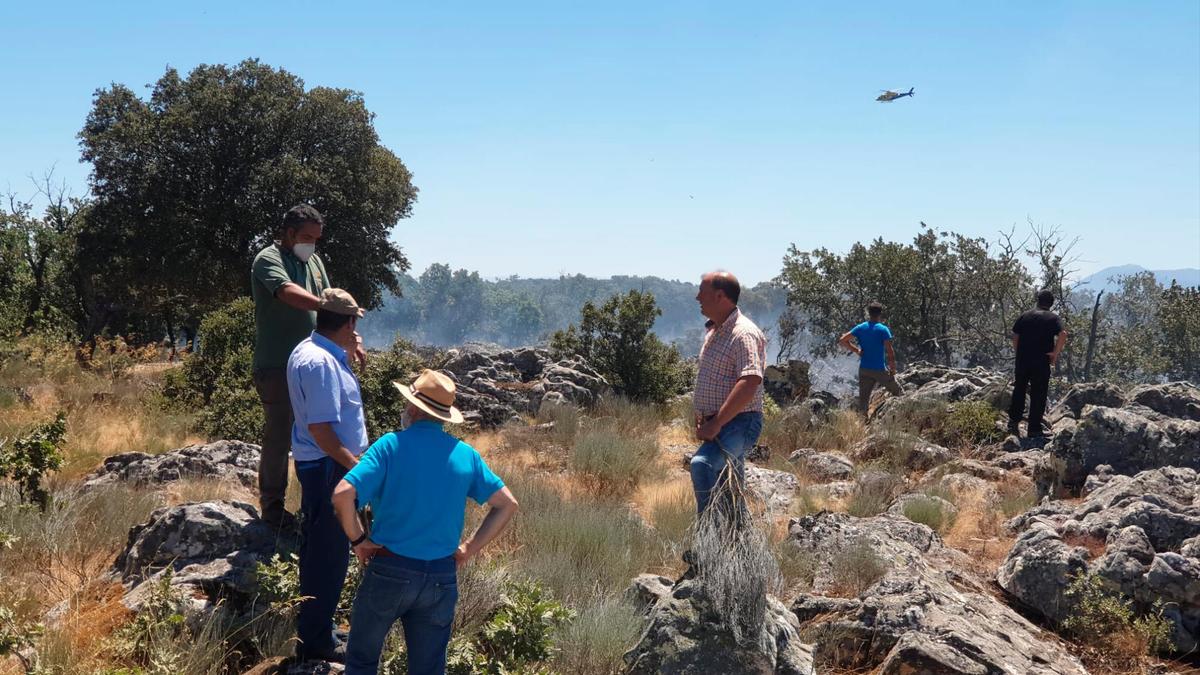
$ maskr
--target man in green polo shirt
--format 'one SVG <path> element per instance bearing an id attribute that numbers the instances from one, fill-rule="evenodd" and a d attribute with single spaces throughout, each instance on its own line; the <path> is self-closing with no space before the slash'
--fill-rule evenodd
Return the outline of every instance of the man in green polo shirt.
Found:
<path id="1" fill-rule="evenodd" d="M 254 383 L 263 405 L 265 416 L 259 473 L 260 508 L 262 519 L 276 525 L 290 524 L 295 517 L 285 510 L 284 502 L 288 479 L 288 460 L 293 420 L 286 377 L 286 365 L 292 350 L 315 329 L 316 313 L 322 291 L 331 285 L 322 260 L 315 254 L 315 247 L 323 232 L 324 218 L 313 206 L 301 204 L 292 208 L 284 215 L 279 240 L 259 252 L 252 265 L 252 294 L 255 304 L 256 333 L 253 366 Z M 360 338 L 355 358 L 360 362 L 364 361 Z"/>

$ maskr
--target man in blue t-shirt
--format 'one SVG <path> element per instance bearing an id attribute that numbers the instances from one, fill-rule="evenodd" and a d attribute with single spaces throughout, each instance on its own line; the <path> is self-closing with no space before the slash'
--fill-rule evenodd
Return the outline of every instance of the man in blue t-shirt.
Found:
<path id="1" fill-rule="evenodd" d="M 868 320 L 857 325 L 839 338 L 839 344 L 860 356 L 859 381 L 859 411 L 866 416 L 871 394 L 877 384 L 884 386 L 893 395 L 901 395 L 901 388 L 895 379 L 896 367 L 895 354 L 892 345 L 892 335 L 890 329 L 879 321 L 885 308 L 878 302 L 871 302 L 867 308 Z M 858 343 L 856 347 L 851 341 L 851 337 Z"/>
<path id="2" fill-rule="evenodd" d="M 386 636 L 396 619 L 404 628 L 409 675 L 443 673 L 458 593 L 456 570 L 490 543 L 505 527 L 518 509 L 517 501 L 474 448 L 442 430 L 442 422 L 461 423 L 464 417 L 454 405 L 455 385 L 448 375 L 426 369 L 411 386 L 392 382 L 408 400 L 402 431 L 387 434 L 374 443 L 335 489 L 332 502 L 355 556 L 367 566 L 352 608 L 345 675 L 375 675 Z M 473 535 L 460 544 L 467 498 L 492 507 Z M 374 519 L 368 536 L 356 515 L 356 502 L 359 507 L 370 504 Z"/>

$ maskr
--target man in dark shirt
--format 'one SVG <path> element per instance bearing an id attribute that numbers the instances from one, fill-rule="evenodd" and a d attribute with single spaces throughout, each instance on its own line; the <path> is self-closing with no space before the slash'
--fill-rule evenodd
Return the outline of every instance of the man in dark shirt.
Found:
<path id="1" fill-rule="evenodd" d="M 1015 365 L 1015 380 L 1009 416 L 1009 433 L 1019 436 L 1019 423 L 1024 413 L 1026 392 L 1029 391 L 1030 403 L 1027 430 L 1028 437 L 1041 437 L 1045 435 L 1043 424 L 1050 374 L 1067 340 L 1067 334 L 1058 315 L 1051 311 L 1055 298 L 1049 290 L 1041 290 L 1037 296 L 1037 309 L 1024 312 L 1013 325 L 1012 343 L 1016 354 Z"/>

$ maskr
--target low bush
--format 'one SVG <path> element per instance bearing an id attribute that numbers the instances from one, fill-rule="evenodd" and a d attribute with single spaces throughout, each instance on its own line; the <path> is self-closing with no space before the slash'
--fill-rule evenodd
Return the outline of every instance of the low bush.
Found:
<path id="1" fill-rule="evenodd" d="M 846 503 L 846 512 L 850 515 L 858 517 L 871 517 L 884 512 L 898 495 L 904 484 L 903 478 L 893 474 L 875 471 L 871 471 L 860 475 L 856 480 L 855 487 Z"/>
<path id="2" fill-rule="evenodd" d="M 64 458 L 61 449 L 66 433 L 66 413 L 59 412 L 53 421 L 38 426 L 7 444 L 4 439 L 0 439 L 0 475 L 8 478 L 16 483 L 20 498 L 24 501 L 36 504 L 44 511 L 49 507 L 50 494 L 42 484 L 48 473 L 61 467 Z"/>
<path id="3" fill-rule="evenodd" d="M 1133 601 L 1108 588 L 1102 578 L 1093 574 L 1081 574 L 1073 578 L 1065 594 L 1075 606 L 1061 625 L 1062 630 L 1076 640 L 1112 658 L 1135 661 L 1150 654 L 1168 652 L 1171 648 L 1171 623 L 1163 615 L 1161 599 L 1147 612 L 1135 613 Z"/>
<path id="4" fill-rule="evenodd" d="M 639 482 L 646 478 L 656 462 L 658 451 L 656 440 L 651 436 L 626 436 L 603 428 L 581 434 L 577 439 L 569 459 L 569 469 L 583 478 L 598 494 L 612 496 L 627 496 L 636 488 Z"/>
<path id="5" fill-rule="evenodd" d="M 941 533 L 945 532 L 952 524 L 954 519 L 954 514 L 940 501 L 931 497 L 918 497 L 905 502 L 903 509 L 904 516 L 913 522 L 926 525 L 935 531 Z"/>
<path id="6" fill-rule="evenodd" d="M 402 413 L 408 401 L 397 391 L 392 382 L 410 383 L 430 361 L 421 355 L 413 344 L 403 339 L 397 339 L 388 349 L 378 352 L 371 352 L 368 356 L 366 367 L 359 378 L 369 438 L 375 439 L 389 432 L 399 430 Z"/>
<path id="7" fill-rule="evenodd" d="M 937 437 L 938 442 L 949 447 L 973 447 L 1002 440 L 1004 434 L 996 426 L 998 412 L 989 402 L 977 401 L 961 401 L 951 405 Z"/>
<path id="8" fill-rule="evenodd" d="M 829 591 L 831 595 L 842 597 L 856 597 L 868 589 L 885 576 L 888 570 L 887 562 L 879 556 L 866 540 L 852 540 L 841 547 L 834 558 L 830 561 L 831 579 Z"/>
<path id="9" fill-rule="evenodd" d="M 554 672 L 578 675 L 615 675 L 626 670 L 622 655 L 635 645 L 641 633 L 644 621 L 639 612 L 630 603 L 619 597 L 609 597 L 596 600 L 581 607 L 576 618 L 560 632 L 556 646 L 556 654 L 551 663 Z"/>

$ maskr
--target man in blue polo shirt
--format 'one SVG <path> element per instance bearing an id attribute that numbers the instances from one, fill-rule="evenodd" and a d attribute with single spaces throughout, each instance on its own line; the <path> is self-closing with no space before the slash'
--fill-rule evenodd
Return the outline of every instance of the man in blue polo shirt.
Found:
<path id="1" fill-rule="evenodd" d="M 896 361 L 892 343 L 892 334 L 889 328 L 880 321 L 884 307 L 880 302 L 871 302 L 867 308 L 868 320 L 857 325 L 839 338 L 839 344 L 860 356 L 859 381 L 859 411 L 866 416 L 871 395 L 877 384 L 884 386 L 892 395 L 901 395 L 901 388 L 895 379 Z M 851 337 L 858 343 L 856 347 L 851 341 Z"/>
<path id="2" fill-rule="evenodd" d="M 443 430 L 443 422 L 462 423 L 462 413 L 454 407 L 455 384 L 447 375 L 425 369 L 413 384 L 393 383 L 409 402 L 403 416 L 409 421 L 401 432 L 388 433 L 374 443 L 358 464 L 337 484 L 332 503 L 354 553 L 367 567 L 353 605 L 345 675 L 375 675 L 386 635 L 396 620 L 403 622 L 409 675 L 443 674 L 458 593 L 456 570 L 486 546 L 503 530 L 517 510 L 517 502 L 502 480 L 493 473 L 476 450 Z M 460 544 L 467 498 L 492 507 L 474 534 Z M 371 504 L 373 518 L 369 539 L 356 516 L 355 505 Z"/>
<path id="3" fill-rule="evenodd" d="M 363 312 L 349 293 L 340 289 L 325 289 L 321 294 L 316 317 L 316 330 L 296 346 L 289 357 L 286 373 L 289 395 L 294 415 L 291 442 L 292 453 L 302 492 L 302 540 L 299 559 L 300 594 L 307 598 L 299 605 L 297 658 L 343 662 L 346 647 L 335 634 L 333 618 L 349 565 L 348 541 L 332 509 L 331 495 L 347 471 L 355 466 L 368 443 L 360 388 L 347 356 L 356 350 L 356 322 Z"/>

